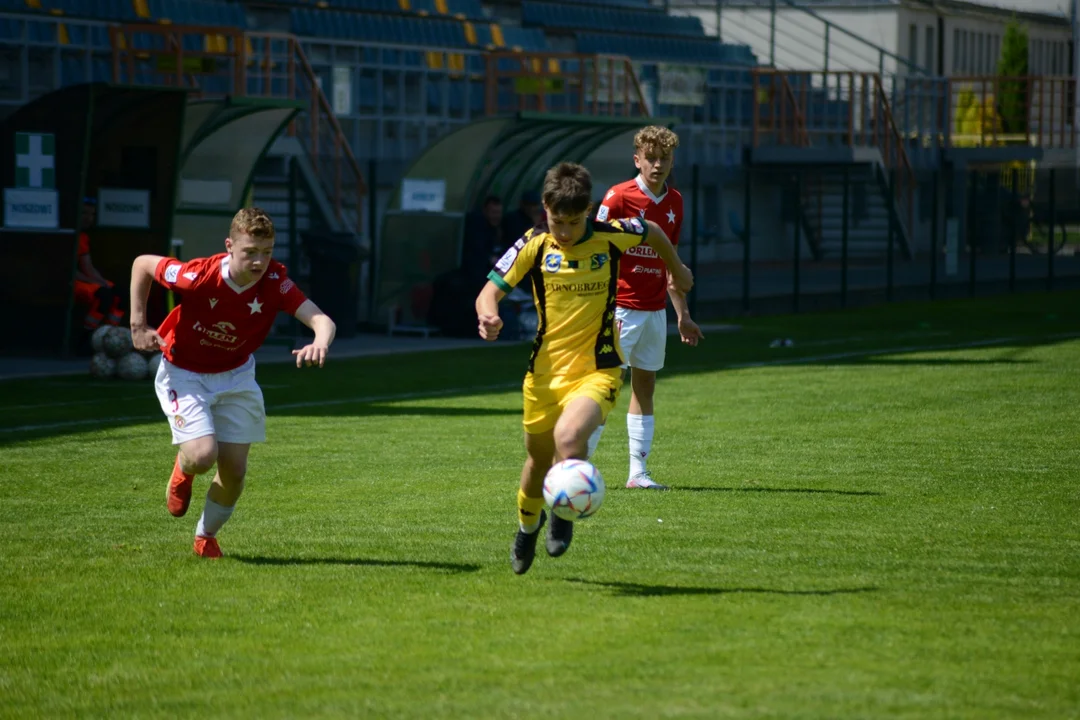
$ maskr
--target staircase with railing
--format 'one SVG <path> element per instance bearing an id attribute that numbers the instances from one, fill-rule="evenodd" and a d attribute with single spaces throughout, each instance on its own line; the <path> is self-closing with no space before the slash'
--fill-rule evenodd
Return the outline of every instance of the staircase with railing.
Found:
<path id="1" fill-rule="evenodd" d="M 287 33 L 249 32 L 233 28 L 142 24 L 123 24 L 110 27 L 113 56 L 113 79 L 117 83 L 158 84 L 191 88 L 196 95 L 204 97 L 227 96 L 299 100 L 307 104 L 307 111 L 300 114 L 287 131 L 289 137 L 296 139 L 319 186 L 329 201 L 333 217 L 326 219 L 341 230 L 363 235 L 363 203 L 367 188 L 360 166 L 297 38 Z"/>
<path id="2" fill-rule="evenodd" d="M 888 214 L 892 214 L 903 254 L 910 255 L 909 232 L 913 229 L 916 179 L 901 133 L 892 114 L 888 97 L 877 73 L 781 71 L 762 67 L 753 71 L 754 105 L 752 145 L 783 145 L 806 148 L 871 149 L 876 150 L 875 162 L 854 162 L 856 155 L 852 153 L 848 162 L 870 168 L 868 179 L 880 188 L 885 202 L 869 205 L 872 211 L 862 229 L 864 237 L 856 233 L 855 242 L 868 255 L 878 253 L 887 243 Z M 837 173 L 817 170 L 807 173 L 807 182 L 802 183 L 802 204 L 811 247 L 818 259 L 831 255 L 838 247 L 842 217 L 838 217 L 842 189 Z"/>

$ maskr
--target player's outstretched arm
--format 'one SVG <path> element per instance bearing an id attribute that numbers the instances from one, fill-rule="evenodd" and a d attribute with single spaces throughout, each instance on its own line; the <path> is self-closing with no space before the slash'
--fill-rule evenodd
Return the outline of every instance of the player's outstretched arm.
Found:
<path id="1" fill-rule="evenodd" d="M 310 300 L 305 300 L 299 307 L 294 315 L 301 322 L 314 331 L 315 335 L 313 342 L 292 352 L 296 357 L 297 368 L 314 365 L 323 368 L 329 347 L 336 334 L 336 325 L 331 318 L 321 311 L 315 303 Z"/>
<path id="2" fill-rule="evenodd" d="M 677 316 L 677 323 L 680 336 L 682 342 L 691 346 L 696 346 L 700 340 L 705 338 L 700 328 L 691 318 L 686 294 L 669 284 L 668 292 Z"/>
<path id="3" fill-rule="evenodd" d="M 498 313 L 498 304 L 506 295 L 496 284 L 489 280 L 482 289 L 476 300 L 475 306 L 478 319 L 479 334 L 481 338 L 490 341 L 496 340 L 504 324 Z"/>
<path id="4" fill-rule="evenodd" d="M 693 276 L 690 270 L 681 261 L 674 247 L 661 227 L 657 223 L 647 220 L 648 232 L 645 242 L 661 257 L 671 275 L 675 287 L 685 293 L 689 292 L 693 285 Z"/>
<path id="5" fill-rule="evenodd" d="M 156 255 L 139 255 L 132 264 L 130 295 L 130 324 L 133 345 L 137 350 L 148 351 L 156 351 L 164 347 L 165 343 L 155 329 L 147 326 L 146 315 L 147 300 L 157 266 L 164 257 Z"/>

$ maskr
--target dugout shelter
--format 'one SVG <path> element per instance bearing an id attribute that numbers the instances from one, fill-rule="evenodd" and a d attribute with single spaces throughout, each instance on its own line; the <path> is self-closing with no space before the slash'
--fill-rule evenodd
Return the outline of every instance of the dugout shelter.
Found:
<path id="1" fill-rule="evenodd" d="M 0 228 L 0 300 L 8 310 L 8 328 L 0 353 L 67 357 L 77 350 L 82 336 L 81 309 L 75 306 L 73 287 L 77 260 L 77 242 L 83 198 L 91 195 L 97 199 L 97 223 L 89 232 L 94 267 L 126 293 L 133 259 L 140 254 L 174 255 L 174 237 L 183 240 L 183 256 L 192 257 L 222 252 L 230 218 L 248 202 L 255 168 L 275 138 L 303 106 L 297 101 L 236 98 L 189 100 L 188 89 L 91 83 L 64 87 L 32 101 L 6 118 L 0 131 L 0 159 L 4 206 L 3 224 Z M 158 323 L 166 313 L 167 296 L 156 286 L 151 292 L 148 321 Z"/>
<path id="2" fill-rule="evenodd" d="M 423 326 L 434 280 L 460 266 L 466 215 L 490 195 L 497 195 L 509 211 L 517 206 L 523 191 L 540 189 L 547 169 L 560 161 L 583 163 L 593 174 L 594 193 L 603 193 L 609 185 L 634 176 L 632 138 L 644 125 L 674 125 L 674 119 L 667 118 L 558 115 L 524 112 L 518 114 L 480 119 L 442 137 L 422 152 L 405 172 L 385 214 L 378 243 L 371 322 Z"/>
<path id="3" fill-rule="evenodd" d="M 70 355 L 79 323 L 73 293 L 79 225 L 84 196 L 98 198 L 98 225 L 90 231 L 91 256 L 97 269 L 118 287 L 129 286 L 131 261 L 138 253 L 168 253 L 176 170 L 187 94 L 185 89 L 118 86 L 102 82 L 62 87 L 23 106 L 7 118 L 0 129 L 0 177 L 4 194 L 3 226 L 0 230 L 0 300 L 8 313 L 3 352 L 61 356 Z"/>

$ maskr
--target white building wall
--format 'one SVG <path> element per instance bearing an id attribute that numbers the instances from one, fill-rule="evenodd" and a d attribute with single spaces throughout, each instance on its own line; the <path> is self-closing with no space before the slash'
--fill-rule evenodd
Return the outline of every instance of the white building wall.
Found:
<path id="1" fill-rule="evenodd" d="M 826 57 L 825 23 L 799 11 L 783 9 L 777 11 L 776 27 L 775 64 L 779 68 L 806 70 L 821 70 L 828 64 L 830 70 L 878 71 L 881 59 L 877 51 L 862 42 L 835 30 L 830 32 L 828 53 Z M 721 38 L 724 42 L 749 45 L 761 63 L 768 64 L 770 57 L 770 29 L 771 15 L 769 9 L 724 7 L 721 18 Z M 895 8 L 877 7 L 866 10 L 816 11 L 831 22 L 891 53 L 897 53 L 898 41 L 896 30 Z M 712 11 L 679 11 L 679 14 L 693 14 L 699 17 L 707 34 L 716 35 L 716 14 Z M 886 57 L 884 61 L 885 73 L 895 72 L 895 63 Z"/>
<path id="2" fill-rule="evenodd" d="M 823 69 L 827 65 L 831 70 L 877 71 L 882 68 L 886 74 L 907 74 L 906 67 L 887 56 L 883 58 L 869 43 L 938 74 L 961 76 L 996 74 L 1008 18 L 999 14 L 978 12 L 938 13 L 913 5 L 898 7 L 840 8 L 814 8 L 819 16 L 865 40 L 861 42 L 833 29 L 830 33 L 828 53 L 825 46 L 825 24 L 808 14 L 788 8 L 778 10 L 776 24 L 775 65 L 785 69 Z M 1021 20 L 1029 34 L 1029 68 L 1032 75 L 1068 75 L 1071 29 L 1065 24 Z M 763 64 L 768 64 L 770 57 L 770 13 L 769 9 L 724 7 L 721 17 L 721 39 L 725 42 L 749 45 Z M 707 34 L 716 35 L 717 19 L 714 10 L 679 10 L 678 14 L 693 14 L 700 18 Z M 1032 9 L 1021 4 L 1015 9 Z"/>

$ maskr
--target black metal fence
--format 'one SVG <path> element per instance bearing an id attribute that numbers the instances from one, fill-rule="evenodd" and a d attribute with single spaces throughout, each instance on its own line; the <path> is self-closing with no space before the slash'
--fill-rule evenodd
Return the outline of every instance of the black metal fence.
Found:
<path id="1" fill-rule="evenodd" d="M 696 314 L 709 317 L 836 308 L 882 302 L 979 295 L 1080 286 L 1080 194 L 1077 168 L 1037 168 L 1030 164 L 976 168 L 952 166 L 919 174 L 911 192 L 904 192 L 894 173 L 872 165 L 728 168 L 720 171 L 694 167 L 683 185 L 690 217 L 683 229 L 681 254 L 695 272 L 697 283 L 691 300 Z"/>

